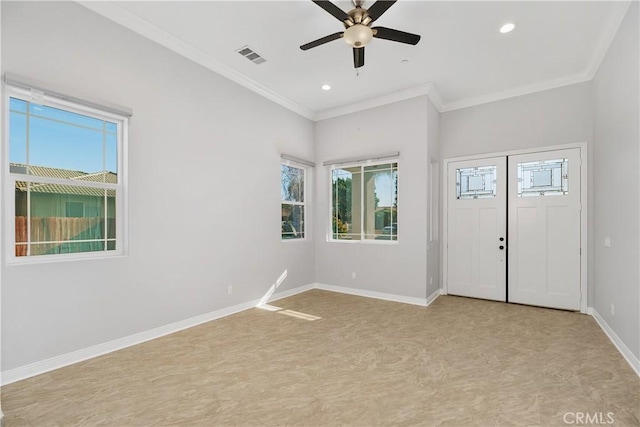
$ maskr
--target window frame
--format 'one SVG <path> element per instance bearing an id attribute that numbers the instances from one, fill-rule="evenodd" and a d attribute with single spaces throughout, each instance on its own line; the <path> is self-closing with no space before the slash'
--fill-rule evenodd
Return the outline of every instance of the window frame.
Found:
<path id="1" fill-rule="evenodd" d="M 329 173 L 329 189 L 328 224 L 329 230 L 327 234 L 328 237 L 327 242 L 337 242 L 351 244 L 397 245 L 400 241 L 400 235 L 399 231 L 400 227 L 399 215 L 400 197 L 400 161 L 399 157 L 385 157 L 384 159 L 378 160 L 354 161 L 356 162 L 330 164 Z M 333 227 L 333 171 L 337 169 L 360 167 L 362 176 L 364 176 L 364 168 L 367 167 L 394 163 L 397 165 L 396 171 L 398 179 L 397 195 L 397 208 L 396 221 L 397 227 L 396 240 L 376 239 L 365 239 L 364 224 L 365 203 L 364 190 L 364 180 L 361 180 L 361 184 L 360 211 L 361 215 L 360 222 L 361 224 L 359 240 L 341 239 L 334 238 Z"/>
<path id="2" fill-rule="evenodd" d="M 128 207 L 127 186 L 128 176 L 127 165 L 129 117 L 94 107 L 95 104 L 82 104 L 80 100 L 73 98 L 68 99 L 13 85 L 7 82 L 2 85 L 4 89 L 2 122 L 4 126 L 1 155 L 4 172 L 3 177 L 2 196 L 4 207 L 5 265 L 33 264 L 121 257 L 128 253 Z M 11 97 L 17 99 L 115 123 L 117 127 L 116 135 L 117 175 L 118 179 L 116 184 L 40 176 L 10 172 L 10 101 Z M 15 213 L 15 190 L 16 182 L 24 182 L 67 185 L 76 187 L 115 190 L 115 218 L 116 222 L 115 249 L 90 252 L 81 252 L 57 254 L 16 256 Z"/>
<path id="3" fill-rule="evenodd" d="M 289 239 L 282 238 L 282 233 L 280 237 L 281 242 L 303 242 L 309 240 L 309 233 L 308 220 L 309 216 L 308 212 L 309 204 L 307 203 L 308 197 L 308 172 L 309 166 L 291 160 L 281 159 L 280 166 L 281 164 L 280 173 L 280 187 L 282 187 L 282 166 L 287 166 L 303 170 L 303 202 L 294 202 L 282 200 L 282 194 L 280 200 L 280 212 L 282 209 L 282 204 L 288 204 L 294 206 L 303 206 L 303 215 L 304 235 L 300 238 L 287 238 Z M 282 215 L 280 215 L 280 221 L 282 224 Z"/>

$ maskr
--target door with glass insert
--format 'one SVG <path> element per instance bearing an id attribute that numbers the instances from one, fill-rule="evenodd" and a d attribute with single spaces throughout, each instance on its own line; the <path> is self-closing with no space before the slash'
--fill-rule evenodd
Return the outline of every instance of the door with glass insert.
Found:
<path id="1" fill-rule="evenodd" d="M 580 150 L 576 148 L 520 155 L 509 156 L 509 197 L 508 298 L 511 302 L 579 311 L 581 299 L 580 273 L 581 211 L 581 173 Z"/>
<path id="2" fill-rule="evenodd" d="M 507 213 L 506 174 L 506 156 L 448 163 L 448 212 L 447 281 L 449 294 L 501 301 L 506 301 L 506 217 Z"/>

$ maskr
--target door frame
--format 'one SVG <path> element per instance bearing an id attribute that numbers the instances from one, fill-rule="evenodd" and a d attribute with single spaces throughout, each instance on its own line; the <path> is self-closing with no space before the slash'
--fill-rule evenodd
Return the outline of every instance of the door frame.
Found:
<path id="1" fill-rule="evenodd" d="M 448 169 L 449 163 L 468 160 L 477 160 L 485 158 L 542 152 L 576 148 L 580 149 L 581 167 L 580 175 L 581 185 L 580 202 L 581 200 L 580 231 L 581 239 L 580 246 L 581 250 L 580 265 L 580 289 L 581 293 L 580 312 L 584 314 L 588 314 L 588 256 L 589 252 L 588 243 L 588 151 L 587 142 L 574 143 L 497 152 L 443 159 L 441 170 L 442 211 L 441 280 L 442 285 L 441 294 L 448 295 L 448 220 Z"/>

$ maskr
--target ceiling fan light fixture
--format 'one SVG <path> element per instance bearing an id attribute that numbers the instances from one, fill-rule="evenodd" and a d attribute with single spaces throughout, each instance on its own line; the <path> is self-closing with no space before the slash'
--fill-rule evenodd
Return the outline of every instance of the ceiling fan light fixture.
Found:
<path id="1" fill-rule="evenodd" d="M 359 24 L 355 24 L 345 30 L 343 37 L 346 43 L 353 47 L 358 48 L 363 47 L 370 42 L 373 37 L 373 32 L 371 28 L 365 25 Z"/>
<path id="2" fill-rule="evenodd" d="M 515 28 L 515 24 L 510 22 L 508 23 L 503 24 L 499 31 L 503 34 L 508 33 L 514 30 Z"/>

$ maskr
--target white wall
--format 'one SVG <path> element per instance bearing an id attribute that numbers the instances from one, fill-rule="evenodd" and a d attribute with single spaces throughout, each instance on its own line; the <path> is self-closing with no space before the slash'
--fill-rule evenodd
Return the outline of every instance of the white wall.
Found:
<path id="1" fill-rule="evenodd" d="M 590 82 L 586 82 L 502 100 L 467 108 L 443 113 L 441 119 L 441 153 L 443 159 L 461 156 L 498 152 L 579 142 L 590 141 L 592 136 L 591 89 Z"/>
<path id="2" fill-rule="evenodd" d="M 640 177 L 639 82 L 640 71 L 639 66 L 639 2 L 633 2 L 593 81 L 594 95 L 594 240 L 594 294 L 593 307 L 635 355 L 640 360 L 640 274 L 639 270 L 640 248 L 639 209 Z M 611 237 L 611 248 L 604 248 L 604 237 Z M 611 312 L 612 303 L 615 307 L 614 316 Z"/>
<path id="3" fill-rule="evenodd" d="M 426 97 L 418 97 L 405 101 L 317 122 L 315 131 L 316 159 L 319 165 L 324 161 L 345 158 L 372 156 L 396 151 L 400 151 L 399 172 L 399 206 L 398 221 L 399 239 L 398 244 L 389 244 L 334 242 L 327 241 L 330 230 L 330 168 L 319 166 L 316 177 L 316 281 L 323 284 L 424 299 L 427 295 L 426 279 L 427 219 L 427 180 L 428 162 L 427 137 L 428 101 Z M 352 279 L 351 273 L 356 272 L 356 279 Z"/>
<path id="4" fill-rule="evenodd" d="M 281 290 L 314 282 L 314 251 L 313 242 L 280 242 L 280 152 L 313 159 L 313 123 L 73 3 L 2 2 L 2 70 L 43 82 L 54 90 L 131 107 L 134 113 L 130 127 L 129 172 L 130 252 L 128 257 L 90 261 L 13 266 L 2 265 L 2 370 L 7 370 L 243 302 L 260 298 L 286 268 L 289 272 Z M 233 295 L 227 295 L 227 285 L 233 285 Z"/>

